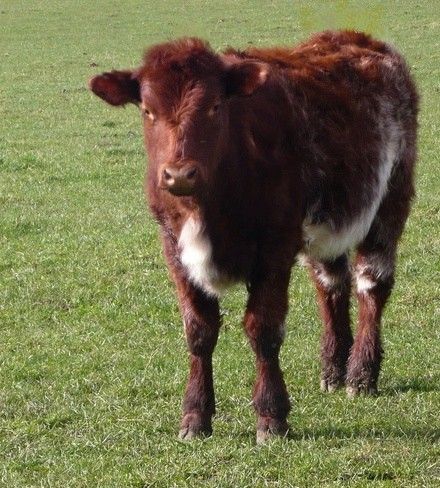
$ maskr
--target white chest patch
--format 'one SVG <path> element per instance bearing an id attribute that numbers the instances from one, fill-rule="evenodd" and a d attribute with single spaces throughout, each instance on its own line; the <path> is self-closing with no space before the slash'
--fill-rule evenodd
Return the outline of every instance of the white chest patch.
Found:
<path id="1" fill-rule="evenodd" d="M 181 252 L 180 259 L 182 264 L 186 269 L 189 279 L 208 294 L 216 296 L 220 295 L 231 282 L 215 267 L 212 258 L 212 245 L 208 237 L 200 220 L 189 217 L 183 225 L 178 242 L 178 245 Z"/>
<path id="2" fill-rule="evenodd" d="M 358 244 L 364 239 L 368 232 L 387 189 L 388 183 L 393 167 L 399 155 L 401 139 L 401 132 L 399 126 L 395 123 L 390 124 L 380 152 L 380 162 L 378 166 L 375 185 L 371 188 L 371 199 L 369 204 L 356 219 L 349 222 L 341 229 L 337 231 L 333 230 L 328 223 L 312 224 L 310 218 L 306 218 L 303 223 L 304 253 L 318 259 L 331 259 L 339 256 Z"/>

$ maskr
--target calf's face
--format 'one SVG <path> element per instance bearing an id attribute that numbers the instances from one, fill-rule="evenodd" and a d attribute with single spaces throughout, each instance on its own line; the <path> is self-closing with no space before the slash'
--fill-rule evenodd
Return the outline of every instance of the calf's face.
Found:
<path id="1" fill-rule="evenodd" d="M 251 61 L 223 60 L 205 44 L 193 39 L 186 39 L 153 47 L 146 53 L 144 65 L 133 71 L 114 71 L 96 76 L 90 80 L 89 86 L 94 93 L 112 105 L 118 106 L 133 103 L 139 106 L 143 119 L 145 143 L 150 166 L 149 174 L 155 186 L 176 196 L 190 196 L 209 192 L 215 182 L 216 171 L 229 142 L 229 116 L 230 104 L 233 97 L 250 95 L 266 81 L 268 71 L 265 64 Z"/>
<path id="2" fill-rule="evenodd" d="M 222 152 L 222 147 L 227 138 L 228 119 L 227 114 L 227 103 L 223 95 L 222 87 L 217 77 L 212 76 L 206 79 L 192 80 L 180 86 L 165 79 L 155 82 L 147 78 L 142 81 L 140 109 L 143 116 L 144 125 L 145 143 L 153 173 L 159 188 L 167 191 L 176 196 L 186 196 L 196 194 L 209 186 L 213 177 Z"/>

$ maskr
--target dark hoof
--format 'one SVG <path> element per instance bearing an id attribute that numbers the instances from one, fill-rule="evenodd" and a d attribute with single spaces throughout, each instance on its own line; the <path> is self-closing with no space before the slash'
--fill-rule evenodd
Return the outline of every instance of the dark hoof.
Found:
<path id="1" fill-rule="evenodd" d="M 210 418 L 205 418 L 201 415 L 196 413 L 191 413 L 185 415 L 182 420 L 179 433 L 179 440 L 189 441 L 194 439 L 199 438 L 209 437 L 212 433 L 212 427 Z"/>
<path id="2" fill-rule="evenodd" d="M 178 436 L 180 440 L 185 441 L 189 441 L 194 439 L 201 438 L 209 437 L 212 433 L 213 432 L 208 432 L 204 430 L 200 430 L 191 428 L 190 427 L 180 428 Z"/>
<path id="3" fill-rule="evenodd" d="M 377 386 L 378 374 L 368 366 L 363 368 L 349 369 L 346 381 L 346 390 L 348 398 L 353 398 L 360 395 L 377 395 Z"/>
<path id="4" fill-rule="evenodd" d="M 376 385 L 360 384 L 356 385 L 350 384 L 352 385 L 347 385 L 346 390 L 347 396 L 352 399 L 353 398 L 362 394 L 366 395 L 375 396 L 378 394 L 377 387 Z"/>
<path id="5" fill-rule="evenodd" d="M 331 393 L 346 385 L 345 384 L 346 372 L 346 368 L 345 363 L 343 364 L 336 363 L 335 361 L 331 361 L 327 359 L 323 361 L 321 372 L 321 377 L 320 388 L 322 392 L 327 392 Z"/>
<path id="6" fill-rule="evenodd" d="M 289 427 L 286 421 L 265 417 L 261 417 L 258 419 L 257 428 L 256 441 L 257 445 L 263 444 L 272 438 L 277 437 L 286 437 L 289 431 Z"/>
<path id="7" fill-rule="evenodd" d="M 320 383 L 320 388 L 322 392 L 327 392 L 332 393 L 339 389 L 345 385 L 345 382 L 341 379 L 338 380 L 322 379 Z"/>

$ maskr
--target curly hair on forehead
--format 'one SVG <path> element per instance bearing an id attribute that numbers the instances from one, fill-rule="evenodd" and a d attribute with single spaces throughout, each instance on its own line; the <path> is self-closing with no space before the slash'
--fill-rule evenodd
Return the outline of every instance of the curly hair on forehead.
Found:
<path id="1" fill-rule="evenodd" d="M 149 73 L 159 71 L 157 72 L 171 71 L 177 73 L 198 75 L 207 74 L 217 71 L 223 66 L 219 56 L 215 53 L 207 42 L 197 38 L 187 37 L 164 43 L 152 47 L 146 51 L 143 58 L 145 71 Z"/>

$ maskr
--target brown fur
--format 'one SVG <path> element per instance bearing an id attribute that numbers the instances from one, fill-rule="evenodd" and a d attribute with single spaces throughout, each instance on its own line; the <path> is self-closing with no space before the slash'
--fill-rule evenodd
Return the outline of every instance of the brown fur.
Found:
<path id="1" fill-rule="evenodd" d="M 290 405 L 278 358 L 283 338 L 283 326 L 288 306 L 287 293 L 291 268 L 299 252 L 309 254 L 308 261 L 316 286 L 321 313 L 325 325 L 322 343 L 322 385 L 328 391 L 346 381 L 350 393 L 375 390 L 380 366 L 381 352 L 379 328 L 382 310 L 392 288 L 396 246 L 408 214 L 413 191 L 413 168 L 416 157 L 417 94 L 404 60 L 393 48 L 364 34 L 353 32 L 324 32 L 293 48 L 230 50 L 217 54 L 203 40 L 188 38 L 154 46 L 146 52 L 142 66 L 136 70 L 106 73 L 91 79 L 90 88 L 110 104 L 138 103 L 145 118 L 145 140 L 149 161 L 146 187 L 152 212 L 161 226 L 165 255 L 178 292 L 191 358 L 191 370 L 185 396 L 181 435 L 186 438 L 211 431 L 211 417 L 215 410 L 211 360 L 220 324 L 218 302 L 213 289 L 222 281 L 243 281 L 248 285 L 249 298 L 243 322 L 256 358 L 258 370 L 253 402 L 258 415 L 257 429 L 264 435 L 270 432 L 281 434 L 287 430 L 286 419 Z M 362 221 L 380 189 L 387 156 L 394 154 L 393 167 L 370 227 L 353 245 L 357 246 L 356 270 L 359 290 L 359 328 L 353 344 L 348 312 L 351 277 L 345 248 L 337 255 L 323 256 L 309 247 L 304 223 L 314 228 L 330 230 L 337 237 L 356 219 Z M 191 218 L 200 224 L 200 234 L 189 235 L 190 245 L 200 245 L 210 257 L 206 270 L 189 268 L 183 255 L 182 230 Z M 173 168 L 175 174 L 188 174 L 184 196 L 176 196 L 167 175 Z"/>

